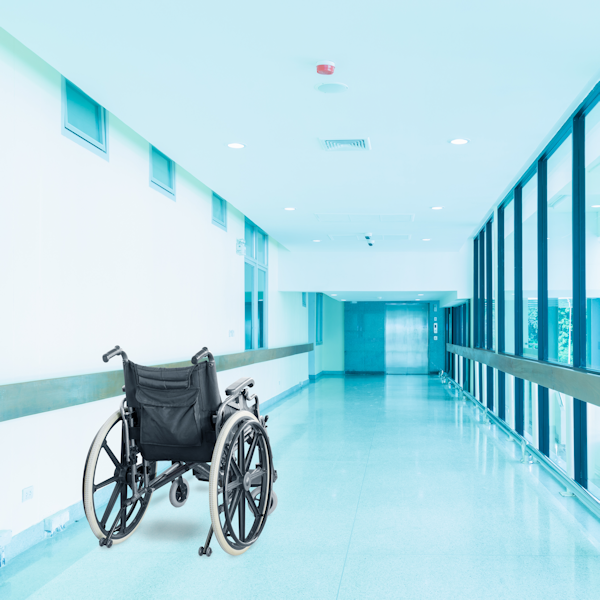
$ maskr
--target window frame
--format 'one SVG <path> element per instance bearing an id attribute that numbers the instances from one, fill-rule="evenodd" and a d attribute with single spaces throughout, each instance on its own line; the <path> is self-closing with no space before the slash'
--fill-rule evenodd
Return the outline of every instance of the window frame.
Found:
<path id="1" fill-rule="evenodd" d="M 149 144 L 149 184 L 152 189 L 154 189 L 174 201 L 176 200 L 176 163 L 152 144 Z M 154 163 L 153 162 L 153 157 L 154 151 L 169 161 L 169 166 L 172 179 L 172 187 L 170 188 L 162 182 L 154 177 L 153 172 Z"/>
<path id="2" fill-rule="evenodd" d="M 216 226 L 225 231 L 227 231 L 227 224 L 228 202 L 224 198 L 212 191 L 212 223 Z M 220 202 L 223 216 L 223 220 L 218 219 L 215 215 L 215 201 Z"/>
<path id="3" fill-rule="evenodd" d="M 324 308 L 324 293 L 317 293 L 315 299 L 315 345 L 323 345 L 323 330 Z"/>
<path id="4" fill-rule="evenodd" d="M 244 239 L 246 239 L 246 232 L 249 227 L 252 231 L 252 244 L 253 256 L 246 255 L 243 262 L 254 267 L 253 274 L 252 309 L 251 313 L 252 323 L 252 348 L 245 350 L 268 349 L 268 312 L 269 304 L 268 297 L 269 285 L 268 256 L 269 236 L 249 219 L 245 217 L 244 230 Z M 265 280 L 265 287 L 263 301 L 263 347 L 258 345 L 259 340 L 258 299 L 258 278 L 259 271 L 264 272 Z M 257 254 L 257 231 L 265 236 L 265 263 L 258 261 Z"/>
<path id="5" fill-rule="evenodd" d="M 108 161 L 108 115 L 106 109 L 73 83 L 64 77 L 61 77 L 61 131 L 64 136 L 104 159 Z M 102 134 L 103 141 L 99 142 L 68 121 L 68 86 L 74 88 L 96 105 L 99 109 L 99 119 L 100 117 L 99 129 Z"/>

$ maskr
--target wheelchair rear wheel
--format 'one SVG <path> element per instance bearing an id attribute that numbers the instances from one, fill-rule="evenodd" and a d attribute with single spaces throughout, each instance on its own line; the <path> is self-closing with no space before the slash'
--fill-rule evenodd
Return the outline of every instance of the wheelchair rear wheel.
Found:
<path id="1" fill-rule="evenodd" d="M 101 542 L 107 538 L 112 530 L 109 545 L 120 543 L 129 537 L 139 525 L 146 511 L 151 495 L 143 489 L 143 474 L 144 464 L 139 453 L 132 466 L 127 467 L 121 414 L 118 410 L 103 425 L 96 436 L 89 450 L 83 480 L 83 501 L 86 517 L 93 532 Z M 131 479 L 131 469 L 135 469 L 135 487 L 142 493 L 137 500 L 132 501 L 133 493 Z M 156 474 L 156 462 L 145 463 L 151 480 Z"/>
<path id="2" fill-rule="evenodd" d="M 232 555 L 242 554 L 257 540 L 265 525 L 271 504 L 273 471 L 271 448 L 266 431 L 255 416 L 247 411 L 240 411 L 231 416 L 222 427 L 212 457 L 209 482 L 209 501 L 212 526 L 216 537 L 223 550 Z"/>

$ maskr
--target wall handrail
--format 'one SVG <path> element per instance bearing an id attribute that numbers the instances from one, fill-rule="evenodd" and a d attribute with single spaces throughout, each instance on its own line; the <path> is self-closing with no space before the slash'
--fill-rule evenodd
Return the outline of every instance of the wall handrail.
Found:
<path id="1" fill-rule="evenodd" d="M 113 397 L 122 394 L 123 378 L 123 371 L 120 369 L 115 371 L 110 371 L 9 384 L 0 386 L 0 422 L 31 415 L 69 407 Z M 313 350 L 313 343 L 303 344 L 276 348 L 260 349 L 215 356 L 215 360 L 217 371 L 223 371 L 309 352 Z M 180 362 L 156 365 L 169 368 L 174 367 L 190 366 L 190 360 Z"/>
<path id="2" fill-rule="evenodd" d="M 600 375 L 576 368 L 529 359 L 523 357 L 500 354 L 493 351 L 448 344 L 446 346 L 447 351 L 494 368 L 519 378 L 565 394 L 596 406 L 600 406 Z"/>

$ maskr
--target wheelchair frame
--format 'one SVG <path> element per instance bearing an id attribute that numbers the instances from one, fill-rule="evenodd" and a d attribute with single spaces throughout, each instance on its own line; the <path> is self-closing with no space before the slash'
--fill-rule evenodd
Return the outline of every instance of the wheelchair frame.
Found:
<path id="1" fill-rule="evenodd" d="M 189 487 L 183 475 L 191 470 L 198 480 L 209 482 L 211 525 L 204 545 L 199 550 L 199 555 L 211 556 L 210 542 L 217 526 L 217 539 L 225 551 L 233 555 L 241 554 L 257 540 L 264 527 L 268 515 L 276 508 L 277 500 L 273 485 L 277 478 L 272 462 L 272 455 L 266 429 L 267 417 L 260 417 L 258 396 L 249 393 L 255 382 L 250 378 L 240 378 L 226 390 L 226 397 L 212 416 L 216 437 L 211 463 L 194 461 L 172 461 L 172 465 L 160 474 L 156 474 L 156 461 L 145 460 L 133 437 L 135 409 L 128 406 L 126 397 L 122 400 L 118 414 L 114 414 L 99 431 L 89 451 L 83 482 L 84 509 L 92 530 L 99 539 L 99 544 L 108 548 L 130 536 L 141 522 L 153 493 L 171 483 L 170 501 L 175 506 L 182 506 L 188 498 Z M 98 484 L 94 484 L 95 470 L 103 447 L 115 467 L 114 476 Z M 93 496 L 96 491 L 112 483 L 116 484 L 101 521 L 97 517 Z M 120 419 L 122 425 L 121 448 L 120 462 L 105 441 Z M 120 354 L 125 367 L 129 359 L 121 347 L 117 346 L 103 356 L 104 363 Z M 195 365 L 205 359 L 214 366 L 214 358 L 206 347 L 190 360 Z M 246 538 L 246 503 L 256 518 L 249 534 Z M 121 504 L 110 530 L 106 529 L 106 520 L 111 514 L 120 495 Z M 127 520 L 134 512 L 138 502 L 141 506 L 127 534 Z M 260 464 L 251 471 L 251 460 L 258 449 Z M 88 471 L 90 458 L 95 447 L 95 461 L 92 472 Z M 237 536 L 232 520 L 237 510 L 239 530 Z M 106 428 L 102 444 L 98 446 L 100 436 Z M 245 443 L 250 445 L 249 454 L 245 453 Z M 219 494 L 223 497 L 223 505 L 218 504 Z M 220 520 L 222 512 L 225 518 L 224 525 Z M 258 507 L 254 502 L 260 496 Z M 223 431 L 226 439 L 219 438 Z M 138 455 L 143 459 L 138 465 Z M 132 497 L 127 497 L 130 488 Z M 120 539 L 113 538 L 121 533 Z"/>

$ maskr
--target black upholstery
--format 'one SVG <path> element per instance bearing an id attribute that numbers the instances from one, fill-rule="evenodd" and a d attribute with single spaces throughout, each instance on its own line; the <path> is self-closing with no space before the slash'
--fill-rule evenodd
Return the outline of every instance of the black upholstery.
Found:
<path id="1" fill-rule="evenodd" d="M 124 366 L 126 394 L 128 406 L 136 409 L 137 420 L 135 432 L 139 426 L 138 445 L 143 456 L 148 460 L 191 461 L 210 462 L 216 439 L 212 417 L 218 409 L 220 402 L 215 366 L 214 362 L 202 362 L 189 367 L 177 368 L 167 368 L 145 367 L 128 361 Z"/>

